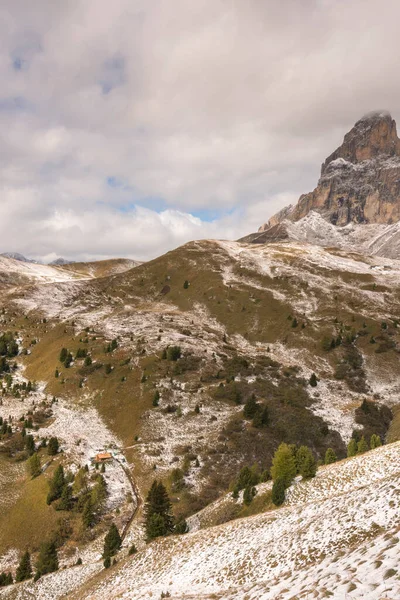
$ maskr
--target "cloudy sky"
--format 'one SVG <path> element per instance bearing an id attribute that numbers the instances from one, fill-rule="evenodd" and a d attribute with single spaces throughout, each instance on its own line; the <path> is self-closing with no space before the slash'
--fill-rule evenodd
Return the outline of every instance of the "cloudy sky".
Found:
<path id="1" fill-rule="evenodd" d="M 98 259 L 114 256 L 127 256 L 143 260 L 154 257 L 189 240 L 209 237 L 236 238 L 254 230 L 277 210 L 315 187 L 322 160 L 341 143 L 344 134 L 364 113 L 377 109 L 389 109 L 394 117 L 400 116 L 399 38 L 400 4 L 397 0 L 99 0 L 2 0 L 0 8 L 0 251 L 15 251 L 48 261 L 60 256 L 72 259 Z"/>

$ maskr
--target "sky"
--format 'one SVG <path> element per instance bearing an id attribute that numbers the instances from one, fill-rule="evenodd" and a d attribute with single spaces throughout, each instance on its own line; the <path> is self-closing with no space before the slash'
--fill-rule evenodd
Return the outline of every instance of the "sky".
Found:
<path id="1" fill-rule="evenodd" d="M 400 117 L 400 79 L 398 75 L 400 6 L 398 0 L 64 0 L 2 0 L 0 7 L 0 252 L 15 251 L 46 262 L 59 257 L 80 260 L 126 257 L 147 261 L 192 239 L 213 238 L 236 239 L 255 230 L 275 212 L 315 187 L 323 160 L 340 144 L 346 131 L 368 111 L 385 109 Z"/>

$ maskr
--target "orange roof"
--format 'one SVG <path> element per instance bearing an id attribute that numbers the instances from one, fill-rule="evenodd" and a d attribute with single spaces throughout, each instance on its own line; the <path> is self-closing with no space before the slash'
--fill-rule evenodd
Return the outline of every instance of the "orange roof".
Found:
<path id="1" fill-rule="evenodd" d="M 107 452 L 102 452 L 104 453 L 98 453 L 95 458 L 96 458 L 97 461 L 105 460 L 113 458 L 111 454 Z"/>

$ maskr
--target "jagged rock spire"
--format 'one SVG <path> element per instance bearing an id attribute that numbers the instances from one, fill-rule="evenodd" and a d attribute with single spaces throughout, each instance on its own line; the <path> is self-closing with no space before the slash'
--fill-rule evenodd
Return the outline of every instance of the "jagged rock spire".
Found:
<path id="1" fill-rule="evenodd" d="M 351 222 L 358 223 L 392 223 L 400 221 L 400 141 L 397 135 L 396 124 L 389 113 L 384 110 L 367 114 L 361 118 L 345 136 L 342 144 L 322 164 L 321 177 L 316 188 L 311 193 L 302 195 L 295 206 L 284 208 L 259 229 L 264 231 L 286 220 L 296 221 L 304 217 L 311 211 L 319 212 L 325 219 L 336 225 L 345 225 Z"/>

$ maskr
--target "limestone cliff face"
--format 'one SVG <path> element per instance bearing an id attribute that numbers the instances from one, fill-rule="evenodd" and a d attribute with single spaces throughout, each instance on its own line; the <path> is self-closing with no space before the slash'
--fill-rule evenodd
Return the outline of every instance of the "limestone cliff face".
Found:
<path id="1" fill-rule="evenodd" d="M 301 196 L 297 204 L 283 209 L 258 231 L 265 231 L 285 220 L 296 221 L 304 217 L 311 211 L 316 211 L 333 224 L 341 226 L 351 223 L 373 223 L 388 224 L 400 221 L 400 141 L 397 135 L 396 124 L 388 112 L 368 114 L 357 122 L 350 132 L 346 134 L 342 145 L 326 159 L 321 168 L 321 175 L 317 187 L 310 193 Z"/>

